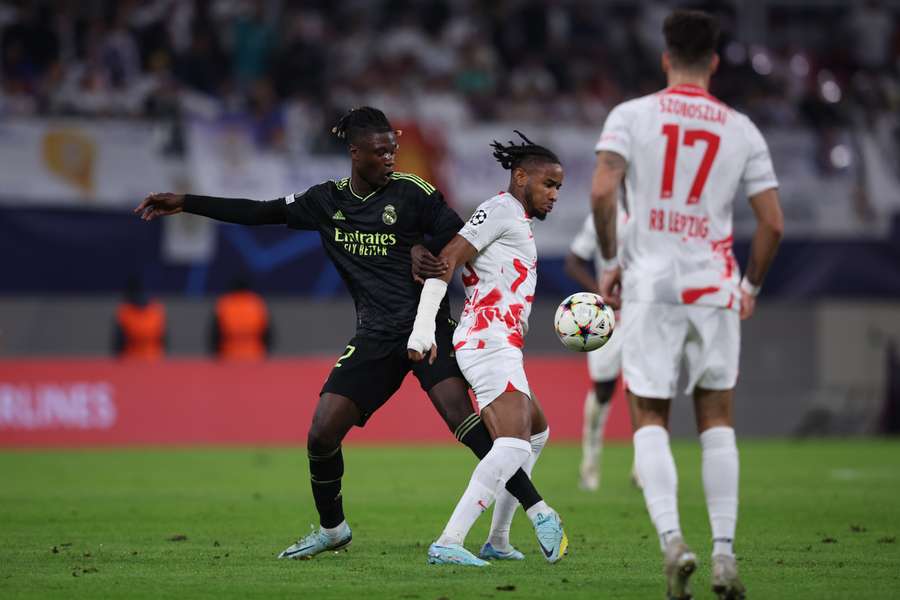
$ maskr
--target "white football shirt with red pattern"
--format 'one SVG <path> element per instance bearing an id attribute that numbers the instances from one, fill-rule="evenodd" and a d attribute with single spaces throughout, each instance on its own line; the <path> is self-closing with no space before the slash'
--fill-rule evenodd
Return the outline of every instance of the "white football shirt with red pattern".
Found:
<path id="1" fill-rule="evenodd" d="M 617 105 L 608 117 L 595 150 L 616 152 L 628 162 L 625 181 L 630 223 L 619 239 L 619 256 L 623 269 L 622 300 L 715 306 L 739 310 L 739 269 L 732 252 L 733 198 L 742 184 L 748 197 L 778 186 L 767 145 L 757 127 L 744 115 L 727 106 L 698 86 L 680 85 Z"/>
<path id="2" fill-rule="evenodd" d="M 466 294 L 466 302 L 453 339 L 455 349 L 475 348 L 523 347 L 537 279 L 537 252 L 532 229 L 533 223 L 518 200 L 508 193 L 502 192 L 478 206 L 459 233 L 478 250 L 477 256 L 462 269 L 462 279 Z"/>

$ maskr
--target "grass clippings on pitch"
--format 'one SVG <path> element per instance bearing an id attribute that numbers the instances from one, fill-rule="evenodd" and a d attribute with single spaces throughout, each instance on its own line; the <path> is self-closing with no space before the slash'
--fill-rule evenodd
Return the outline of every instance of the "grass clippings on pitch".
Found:
<path id="1" fill-rule="evenodd" d="M 468 480 L 475 461 L 463 447 L 345 447 L 345 506 L 355 539 L 350 549 L 304 561 L 276 561 L 275 556 L 315 522 L 303 449 L 231 449 L 2 452 L 0 458 L 0 598 L 194 597 L 249 597 L 461 599 L 474 598 L 662 598 L 664 590 L 658 546 L 639 493 L 628 482 L 631 448 L 612 445 L 605 450 L 601 491 L 595 495 L 576 489 L 579 448 L 551 442 L 537 466 L 535 478 L 546 498 L 562 514 L 571 543 L 569 558 L 550 566 L 541 558 L 529 524 L 520 511 L 513 525 L 513 541 L 527 556 L 525 563 L 499 563 L 485 569 L 428 566 L 425 560 L 427 546 L 440 532 Z M 739 442 L 742 462 L 740 515 L 736 545 L 741 572 L 752 598 L 883 598 L 900 597 L 900 443 L 891 441 Z M 699 473 L 699 448 L 685 441 L 674 446 L 681 477 L 680 496 L 683 528 L 702 563 L 695 577 L 695 598 L 713 598 L 709 588 L 709 532 Z M 490 522 L 487 513 L 469 535 L 467 546 L 477 552 Z"/>

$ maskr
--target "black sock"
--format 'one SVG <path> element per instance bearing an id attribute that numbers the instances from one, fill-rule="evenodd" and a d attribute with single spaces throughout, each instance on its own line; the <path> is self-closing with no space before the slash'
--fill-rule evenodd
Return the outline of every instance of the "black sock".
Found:
<path id="1" fill-rule="evenodd" d="M 322 527 L 327 528 L 334 528 L 345 520 L 342 505 L 341 480 L 344 469 L 341 446 L 329 453 L 315 454 L 311 450 L 308 454 L 312 491 Z"/>
<path id="2" fill-rule="evenodd" d="M 488 431 L 478 415 L 474 413 L 461 423 L 454 433 L 458 440 L 471 449 L 479 459 L 484 458 L 491 449 L 493 442 Z M 519 469 L 507 482 L 505 487 L 520 503 L 526 511 L 543 499 L 535 488 L 531 480 L 523 470 Z"/>

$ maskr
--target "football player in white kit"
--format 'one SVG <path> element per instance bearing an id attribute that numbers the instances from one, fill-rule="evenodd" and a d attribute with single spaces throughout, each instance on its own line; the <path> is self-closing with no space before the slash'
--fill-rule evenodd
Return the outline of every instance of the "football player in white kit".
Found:
<path id="1" fill-rule="evenodd" d="M 420 360 L 435 353 L 435 315 L 454 270 L 465 264 L 462 279 L 466 294 L 466 302 L 453 341 L 458 365 L 474 391 L 482 419 L 494 439 L 492 450 L 479 462 L 464 493 L 439 539 L 429 547 L 429 563 L 488 566 L 486 559 L 523 559 L 523 555 L 509 545 L 509 528 L 516 504 L 503 485 L 520 467 L 529 475 L 550 433 L 541 406 L 532 394 L 524 369 L 522 351 L 536 284 L 537 253 L 532 228 L 535 219 L 543 220 L 552 209 L 563 180 L 563 170 L 556 154 L 516 133 L 525 141 L 521 144 L 493 142 L 494 155 L 504 168 L 511 171 L 509 188 L 481 204 L 461 230 L 440 253 L 449 268 L 444 276 L 425 281 L 412 334 L 407 342 L 411 360 Z M 569 543 L 558 514 L 543 501 L 528 509 L 543 555 L 550 563 L 562 559 Z M 465 537 L 476 520 L 496 499 L 491 532 L 478 557 L 463 547 Z"/>
<path id="2" fill-rule="evenodd" d="M 600 459 L 602 451 L 605 425 L 611 406 L 611 400 L 621 368 L 622 330 L 621 315 L 617 315 L 619 332 L 599 349 L 586 353 L 589 375 L 593 385 L 585 397 L 583 411 L 582 458 L 579 471 L 581 488 L 590 491 L 595 491 L 599 488 L 600 472 Z M 573 240 L 565 260 L 565 270 L 570 277 L 580 284 L 582 289 L 599 294 L 599 276 L 611 264 L 604 260 L 599 248 L 593 214 L 588 214 L 580 230 Z M 620 203 L 618 210 L 618 231 L 622 232 L 627 222 L 627 214 Z M 631 475 L 632 482 L 640 489 L 640 483 L 633 465 Z M 629 402 L 630 421 L 634 423 L 633 407 Z M 592 260 L 595 266 L 592 273 L 589 264 Z"/>
<path id="3" fill-rule="evenodd" d="M 677 504 L 677 476 L 667 429 L 671 397 L 675 395 L 680 363 L 685 359 L 689 378 L 686 392 L 692 393 L 702 451 L 702 478 L 712 532 L 712 588 L 719 598 L 744 598 L 744 587 L 738 578 L 733 546 L 738 500 L 738 456 L 733 425 L 733 395 L 738 373 L 740 321 L 753 315 L 756 297 L 781 240 L 783 224 L 776 179 L 766 143 L 755 125 L 744 115 L 721 103 L 708 92 L 710 78 L 718 65 L 718 24 L 709 14 L 678 9 L 666 18 L 663 29 L 667 49 L 661 59 L 669 86 L 660 92 L 620 104 L 609 114 L 596 149 L 598 158 L 590 192 L 603 257 L 620 264 L 603 272 L 600 292 L 610 304 L 622 300 L 624 380 L 636 406 L 635 459 L 648 511 L 660 538 L 670 598 L 690 598 L 689 579 L 698 561 L 683 540 Z M 745 276 L 741 279 L 732 251 L 732 203 L 739 186 L 743 186 L 757 220 Z M 616 250 L 616 195 L 624 177 L 631 220 Z"/>

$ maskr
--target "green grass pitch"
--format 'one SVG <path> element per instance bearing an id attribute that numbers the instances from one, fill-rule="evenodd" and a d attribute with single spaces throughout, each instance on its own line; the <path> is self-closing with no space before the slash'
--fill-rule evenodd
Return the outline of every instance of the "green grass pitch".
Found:
<path id="1" fill-rule="evenodd" d="M 303 449 L 204 449 L 0 452 L 0 594 L 1 598 L 196 597 L 237 597 L 466 599 L 471 598 L 663 598 L 664 590 L 659 551 L 640 494 L 629 485 L 630 446 L 607 447 L 600 493 L 592 494 L 576 489 L 579 447 L 550 442 L 534 473 L 539 489 L 563 517 L 571 544 L 568 558 L 550 566 L 541 557 L 529 524 L 520 510 L 513 524 L 513 542 L 527 554 L 525 563 L 500 563 L 483 570 L 426 565 L 426 546 L 440 533 L 474 466 L 474 460 L 462 446 L 403 447 L 347 446 L 344 505 L 355 536 L 350 550 L 320 556 L 311 561 L 278 561 L 274 556 L 315 522 Z M 751 598 L 900 598 L 900 443 L 893 441 L 740 441 L 742 468 L 737 550 L 741 572 Z M 681 475 L 680 504 L 685 536 L 703 562 L 694 578 L 695 598 L 709 598 L 709 531 L 701 487 L 699 449 L 695 443 L 679 442 L 673 447 Z M 490 520 L 485 514 L 466 542 L 474 550 L 482 543 Z"/>

